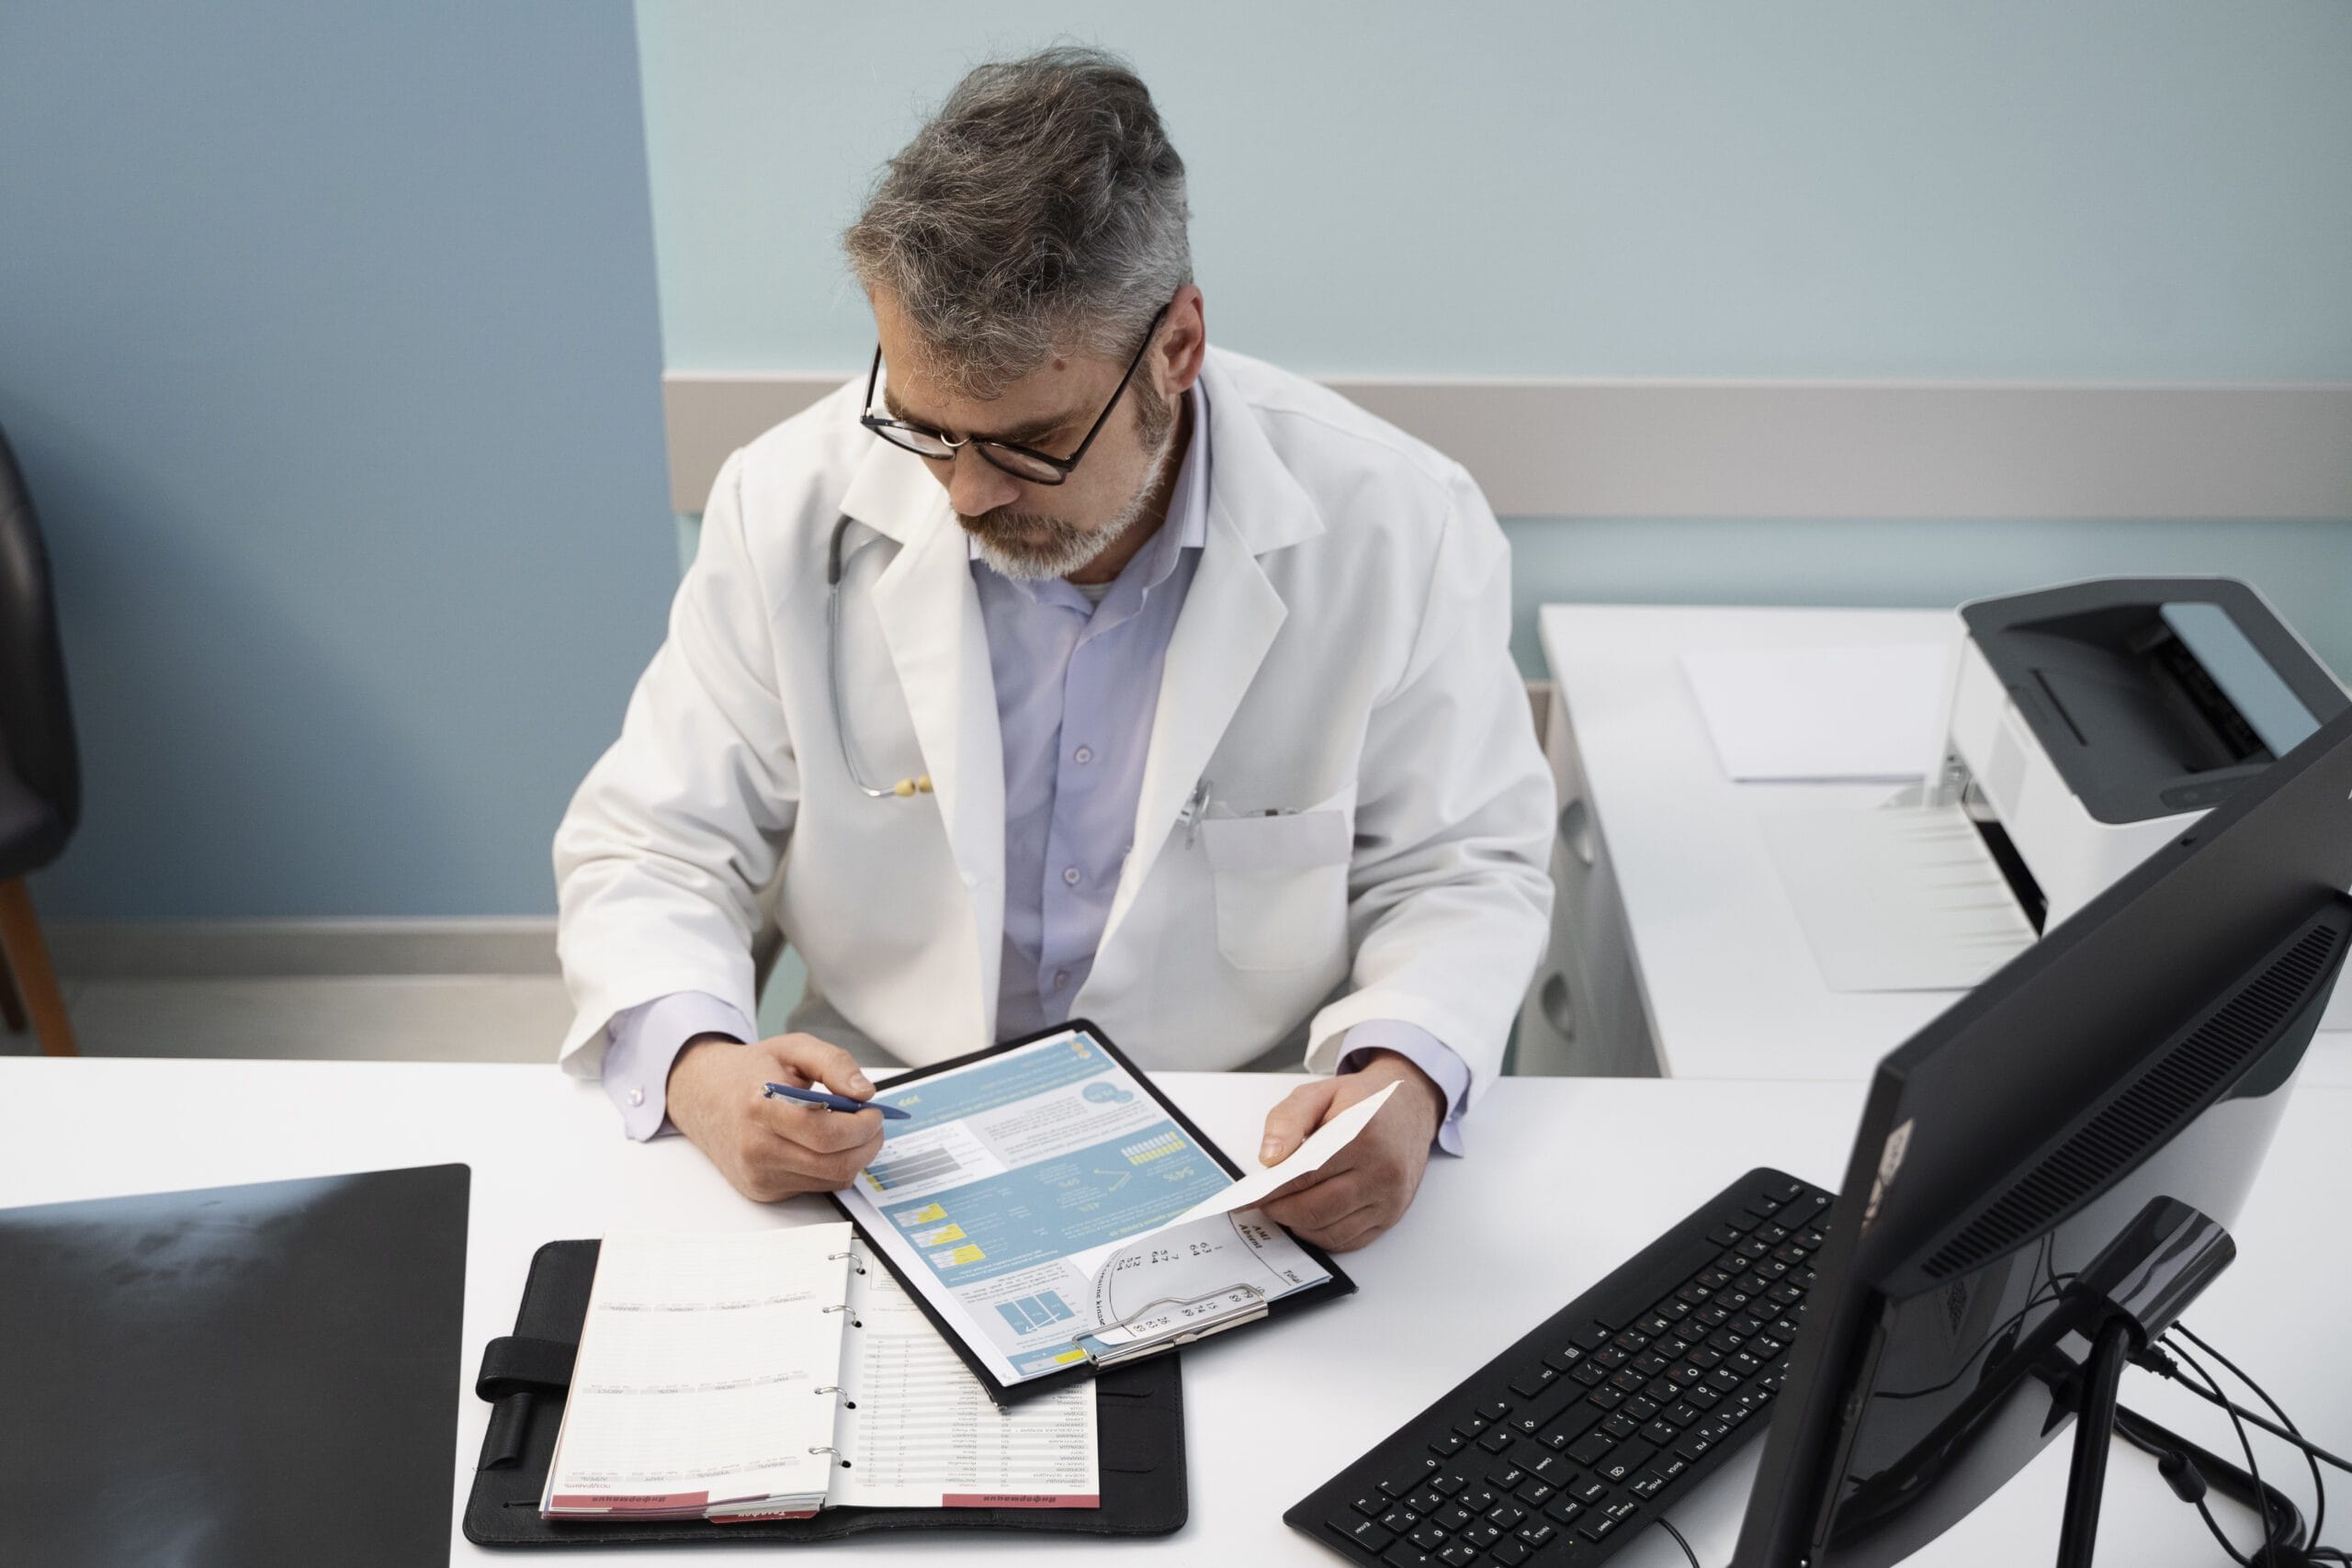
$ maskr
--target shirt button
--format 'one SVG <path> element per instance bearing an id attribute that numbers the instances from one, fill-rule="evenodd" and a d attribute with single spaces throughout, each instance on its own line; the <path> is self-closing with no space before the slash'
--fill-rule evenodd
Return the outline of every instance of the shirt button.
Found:
<path id="1" fill-rule="evenodd" d="M 640 1088 L 635 1088 L 630 1090 L 628 1097 L 629 1104 L 633 1107 L 640 1107 L 644 1101 L 644 1090 Z"/>
<path id="2" fill-rule="evenodd" d="M 1053 977 L 1052 984 L 1055 988 L 1060 988 L 1068 984 L 1069 977 L 1069 973 L 1066 970 L 1056 970 Z"/>
<path id="3" fill-rule="evenodd" d="M 1081 874 L 1079 869 L 1073 866 L 1066 868 L 1061 874 L 1066 886 L 1076 886 L 1080 880 Z"/>
<path id="4" fill-rule="evenodd" d="M 1091 762 L 1093 757 L 1093 753 L 1091 748 L 1083 745 L 1077 748 L 1073 755 L 1075 761 L 1082 765 Z"/>

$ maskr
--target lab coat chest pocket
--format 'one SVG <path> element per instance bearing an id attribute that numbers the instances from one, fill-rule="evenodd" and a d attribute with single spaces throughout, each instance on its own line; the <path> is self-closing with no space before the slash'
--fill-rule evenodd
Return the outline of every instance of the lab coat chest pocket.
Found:
<path id="1" fill-rule="evenodd" d="M 1213 880 L 1217 939 L 1221 956 L 1236 968 L 1255 971 L 1287 970 L 1322 962 L 1345 946 L 1352 786 L 1329 801 L 1300 812 L 1207 818 L 1200 825 Z"/>

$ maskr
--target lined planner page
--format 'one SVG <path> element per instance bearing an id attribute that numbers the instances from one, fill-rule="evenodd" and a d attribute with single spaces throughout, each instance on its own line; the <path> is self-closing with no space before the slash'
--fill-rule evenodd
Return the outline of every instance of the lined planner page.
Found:
<path id="1" fill-rule="evenodd" d="M 819 1507 L 836 1468 L 831 1452 L 845 1312 L 824 1310 L 845 1303 L 851 1228 L 837 1223 L 737 1234 L 614 1234 L 604 1240 L 543 1511 L 697 1515 L 745 1500 L 786 1499 L 797 1512 Z"/>
<path id="2" fill-rule="evenodd" d="M 867 1258 L 861 1242 L 850 1292 L 860 1323 L 842 1359 L 844 1389 L 833 1442 L 854 1463 L 834 1475 L 830 1499 L 834 1506 L 1099 1507 L 1100 1498 L 1096 1394 L 1091 1381 L 1040 1395 L 1009 1410 L 999 1408 L 887 1269 Z"/>

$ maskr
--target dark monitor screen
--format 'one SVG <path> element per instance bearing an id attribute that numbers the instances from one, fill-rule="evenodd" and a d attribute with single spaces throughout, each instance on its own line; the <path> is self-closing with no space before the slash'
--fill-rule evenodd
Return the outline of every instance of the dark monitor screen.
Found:
<path id="1" fill-rule="evenodd" d="M 2117 1282 L 2157 1264 L 2147 1225 L 2168 1201 L 2227 1228 L 2241 1212 L 2352 936 L 2352 714 L 2340 716 L 1885 1058 L 1872 1085 L 1735 1559 L 1738 1568 L 1871 1568 L 1905 1558 L 1982 1502 L 2067 1427 L 2082 1401 L 2082 1371 Z"/>
<path id="2" fill-rule="evenodd" d="M 450 1540 L 468 1212 L 469 1168 L 454 1165 L 0 1210 L 0 1562 L 57 1568 L 164 1564 L 176 1568 L 406 1568 L 447 1562 Z"/>

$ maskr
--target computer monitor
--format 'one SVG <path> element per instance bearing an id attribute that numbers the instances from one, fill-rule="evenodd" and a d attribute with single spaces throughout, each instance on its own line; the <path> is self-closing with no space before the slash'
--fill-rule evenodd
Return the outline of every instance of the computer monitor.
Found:
<path id="1" fill-rule="evenodd" d="M 1874 1568 L 1907 1556 L 1993 1494 L 2087 1408 L 2077 1442 L 2077 1495 L 2086 1461 L 2092 1511 L 2122 1354 L 2174 1319 L 2232 1256 L 2225 1228 L 2236 1221 L 2352 936 L 2352 714 L 2335 719 L 1884 1059 L 1875 1075 L 1739 1539 L 1734 1568 Z"/>

